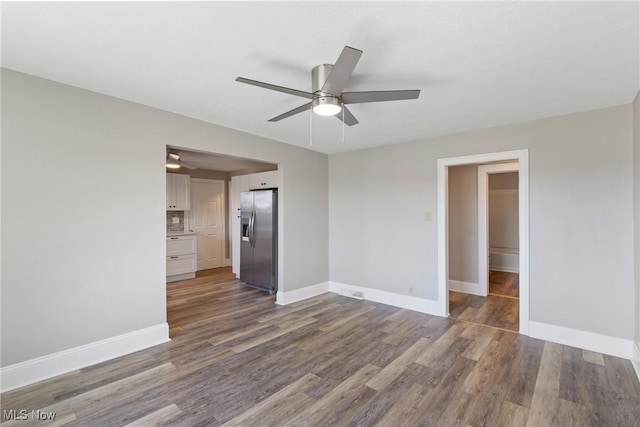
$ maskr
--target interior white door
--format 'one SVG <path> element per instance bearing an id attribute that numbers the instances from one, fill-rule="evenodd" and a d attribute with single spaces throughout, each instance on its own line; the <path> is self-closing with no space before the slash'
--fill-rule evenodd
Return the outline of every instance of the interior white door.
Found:
<path id="1" fill-rule="evenodd" d="M 220 267 L 224 266 L 224 253 L 225 229 L 224 212 L 225 188 L 224 181 L 218 180 L 191 179 L 191 200 L 190 221 L 191 229 L 197 233 L 197 270 L 201 270 Z"/>

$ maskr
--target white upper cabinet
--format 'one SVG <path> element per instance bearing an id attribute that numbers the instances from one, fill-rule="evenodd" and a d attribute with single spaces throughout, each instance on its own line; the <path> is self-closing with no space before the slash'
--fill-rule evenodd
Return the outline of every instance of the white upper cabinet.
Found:
<path id="1" fill-rule="evenodd" d="M 249 175 L 249 186 L 251 190 L 261 189 L 265 189 L 278 188 L 279 180 L 279 174 L 277 170 L 265 172 L 256 173 Z"/>
<path id="2" fill-rule="evenodd" d="M 250 190 L 249 183 L 249 175 L 231 176 L 231 195 L 230 199 L 231 211 L 233 213 L 240 213 L 240 197 L 241 193 Z"/>
<path id="3" fill-rule="evenodd" d="M 190 176 L 182 174 L 174 174 L 168 173 L 167 175 L 167 203 L 167 210 L 172 211 L 184 211 L 190 209 Z"/>

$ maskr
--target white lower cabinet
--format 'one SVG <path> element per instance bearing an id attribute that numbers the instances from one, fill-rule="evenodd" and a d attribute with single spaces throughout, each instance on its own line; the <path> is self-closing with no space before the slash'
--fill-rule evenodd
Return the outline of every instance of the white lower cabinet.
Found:
<path id="1" fill-rule="evenodd" d="M 196 267 L 196 259 L 195 254 L 188 254 L 186 255 L 176 255 L 167 257 L 167 276 L 172 276 L 179 275 L 187 273 L 195 273 Z"/>
<path id="2" fill-rule="evenodd" d="M 170 282 L 194 278 L 197 268 L 196 249 L 196 235 L 184 235 L 180 236 L 167 236 L 167 247 L 166 268 L 167 282 Z"/>

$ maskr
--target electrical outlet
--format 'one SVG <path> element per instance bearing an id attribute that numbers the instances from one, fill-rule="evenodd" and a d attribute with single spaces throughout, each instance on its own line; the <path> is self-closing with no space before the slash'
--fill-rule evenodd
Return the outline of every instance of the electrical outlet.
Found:
<path id="1" fill-rule="evenodd" d="M 178 217 L 172 217 L 172 223 L 175 224 L 179 224 L 180 222 L 180 218 Z"/>
<path id="2" fill-rule="evenodd" d="M 430 222 L 432 219 L 432 214 L 430 211 L 426 211 L 424 217 L 425 222 Z"/>

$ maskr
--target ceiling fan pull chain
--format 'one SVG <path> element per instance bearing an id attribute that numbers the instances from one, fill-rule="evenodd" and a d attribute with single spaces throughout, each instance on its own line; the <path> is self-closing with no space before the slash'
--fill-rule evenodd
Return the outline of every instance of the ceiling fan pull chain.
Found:
<path id="1" fill-rule="evenodd" d="M 309 135 L 309 143 L 311 147 L 312 145 L 312 120 L 313 112 L 312 107 L 311 105 L 309 112 L 310 110 L 309 117 L 309 128 L 310 130 Z"/>
<path id="2" fill-rule="evenodd" d="M 343 104 L 342 113 L 342 144 L 346 143 L 345 142 L 345 119 L 344 117 L 345 113 L 345 109 Z"/>

